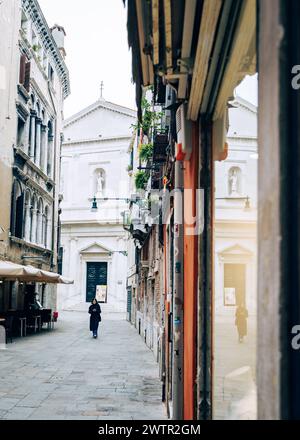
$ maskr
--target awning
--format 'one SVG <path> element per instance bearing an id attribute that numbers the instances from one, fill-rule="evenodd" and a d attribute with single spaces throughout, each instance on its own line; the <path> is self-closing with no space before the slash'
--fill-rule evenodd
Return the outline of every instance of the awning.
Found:
<path id="1" fill-rule="evenodd" d="M 33 281 L 38 282 L 50 283 L 61 284 L 73 284 L 74 281 L 66 278 L 57 273 L 53 272 L 46 271 L 29 265 L 27 266 L 22 265 L 10 262 L 11 261 L 0 261 L 0 280 L 15 280 L 27 282 Z"/>

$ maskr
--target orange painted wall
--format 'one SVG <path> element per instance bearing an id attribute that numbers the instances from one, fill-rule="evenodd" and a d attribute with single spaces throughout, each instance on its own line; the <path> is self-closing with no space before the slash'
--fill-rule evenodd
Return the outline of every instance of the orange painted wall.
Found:
<path id="1" fill-rule="evenodd" d="M 191 420 L 195 418 L 196 367 L 196 354 L 197 318 L 197 287 L 198 265 L 198 239 L 197 235 L 187 235 L 186 232 L 187 225 L 185 225 L 184 244 L 184 419 Z M 194 122 L 192 139 L 193 143 L 193 151 L 190 160 L 184 162 L 185 167 L 184 174 L 184 188 L 196 190 L 198 187 L 199 140 L 199 133 L 198 124 Z M 195 193 L 193 192 L 192 202 L 193 208 L 193 215 L 195 215 L 196 206 Z"/>
<path id="2" fill-rule="evenodd" d="M 164 285 L 165 307 L 165 324 L 164 328 L 165 338 L 165 362 L 166 372 L 165 370 L 166 376 L 166 397 L 167 411 L 169 414 L 169 407 L 168 409 L 169 402 L 168 398 L 170 385 L 168 382 L 168 377 L 169 373 L 168 373 L 170 366 L 169 349 L 169 345 L 168 341 L 169 339 L 168 326 L 168 322 L 169 318 L 168 316 L 170 309 L 170 304 L 168 300 L 167 301 L 169 291 L 168 278 L 168 270 L 167 266 L 170 259 L 168 248 L 168 237 L 166 225 L 164 225 L 164 233 L 163 231 L 164 237 Z"/>

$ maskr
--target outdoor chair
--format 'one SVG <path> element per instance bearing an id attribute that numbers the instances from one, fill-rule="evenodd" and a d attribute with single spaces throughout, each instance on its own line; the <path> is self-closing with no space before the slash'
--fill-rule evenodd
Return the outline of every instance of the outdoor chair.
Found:
<path id="1" fill-rule="evenodd" d="M 6 343 L 7 345 L 9 338 L 11 343 L 12 343 L 13 327 L 14 317 L 12 316 L 7 316 L 5 322 L 5 326 L 4 324 L 6 335 Z"/>
<path id="2" fill-rule="evenodd" d="M 42 327 L 44 323 L 47 324 L 48 329 L 51 329 L 52 319 L 52 309 L 42 309 L 41 311 Z"/>

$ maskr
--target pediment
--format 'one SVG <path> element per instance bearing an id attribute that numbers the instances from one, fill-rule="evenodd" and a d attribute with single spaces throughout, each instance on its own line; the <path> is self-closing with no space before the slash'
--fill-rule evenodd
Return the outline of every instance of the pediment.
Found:
<path id="1" fill-rule="evenodd" d="M 81 249 L 80 253 L 83 254 L 96 254 L 94 253 L 100 254 L 98 253 L 105 254 L 111 254 L 112 252 L 112 250 L 96 242 L 82 249 Z"/>
<path id="2" fill-rule="evenodd" d="M 132 126 L 136 119 L 136 114 L 134 111 L 118 105 L 104 101 L 98 101 L 65 121 L 64 126 L 64 139 L 66 143 L 88 139 L 100 140 L 113 137 L 132 136 Z"/>
<path id="3" fill-rule="evenodd" d="M 219 255 L 225 256 L 228 255 L 236 255 L 251 256 L 254 254 L 250 250 L 238 244 L 235 244 L 235 245 L 228 247 L 223 250 L 219 252 Z"/>

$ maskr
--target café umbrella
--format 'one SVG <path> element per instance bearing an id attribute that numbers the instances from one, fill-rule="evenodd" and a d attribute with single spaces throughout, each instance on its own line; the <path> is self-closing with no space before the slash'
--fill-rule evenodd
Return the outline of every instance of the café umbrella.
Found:
<path id="1" fill-rule="evenodd" d="M 44 270 L 28 265 L 22 265 L 18 264 L 8 261 L 0 261 L 0 280 L 15 280 L 27 282 L 35 281 L 36 282 L 67 284 L 72 284 L 73 280 L 68 279 L 64 277 L 57 273 Z"/>

